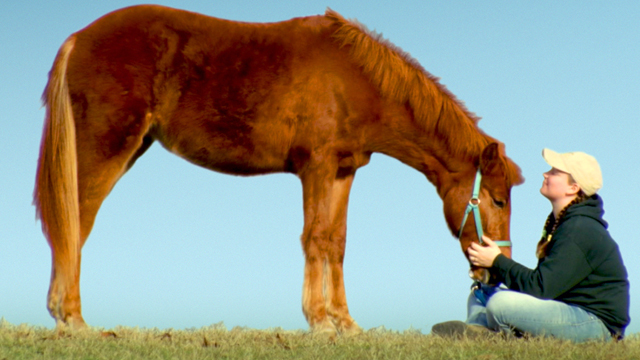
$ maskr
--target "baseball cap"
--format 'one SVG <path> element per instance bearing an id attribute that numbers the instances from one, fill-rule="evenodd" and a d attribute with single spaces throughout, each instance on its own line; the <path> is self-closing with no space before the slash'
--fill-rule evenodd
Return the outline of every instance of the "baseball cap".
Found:
<path id="1" fill-rule="evenodd" d="M 586 195 L 590 196 L 596 193 L 602 186 L 603 181 L 600 167 L 597 161 L 594 157 L 583 152 L 576 152 L 558 153 L 552 150 L 545 148 L 542 152 L 543 157 L 548 164 L 557 169 L 570 174 Z"/>

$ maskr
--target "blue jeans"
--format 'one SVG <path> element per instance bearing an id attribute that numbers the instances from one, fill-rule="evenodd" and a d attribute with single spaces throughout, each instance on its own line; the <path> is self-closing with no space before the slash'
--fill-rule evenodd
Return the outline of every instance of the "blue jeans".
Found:
<path id="1" fill-rule="evenodd" d="M 479 325 L 508 334 L 513 334 L 517 332 L 530 334 L 536 336 L 547 336 L 579 342 L 591 340 L 612 340 L 611 334 L 602 321 L 594 315 L 576 306 L 553 300 L 542 300 L 526 294 L 501 288 L 492 287 L 483 285 L 480 289 L 471 291 L 468 301 L 468 316 L 465 323 Z"/>

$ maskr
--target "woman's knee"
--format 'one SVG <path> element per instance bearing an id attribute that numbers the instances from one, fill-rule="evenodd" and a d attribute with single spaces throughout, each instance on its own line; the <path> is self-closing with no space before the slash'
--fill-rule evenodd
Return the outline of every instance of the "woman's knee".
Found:
<path id="1" fill-rule="evenodd" d="M 514 291 L 504 290 L 495 293 L 489 300 L 486 307 L 488 312 L 494 315 L 497 315 L 503 313 L 508 313 L 522 309 L 523 294 Z"/>

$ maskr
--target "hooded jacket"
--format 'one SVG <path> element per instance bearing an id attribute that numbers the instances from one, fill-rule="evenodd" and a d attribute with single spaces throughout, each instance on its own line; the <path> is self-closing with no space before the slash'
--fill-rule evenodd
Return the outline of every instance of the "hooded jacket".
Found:
<path id="1" fill-rule="evenodd" d="M 627 273 L 618 246 L 607 231 L 608 224 L 602 217 L 604 213 L 602 199 L 597 195 L 593 195 L 585 201 L 572 205 L 561 220 L 547 248 L 547 256 L 539 260 L 535 269 L 530 269 L 500 254 L 494 261 L 493 267 L 497 269 L 504 283 L 509 289 L 528 294 L 541 299 L 552 299 L 579 307 L 595 315 L 603 321 L 614 337 L 621 338 L 630 320 L 629 313 L 629 285 Z"/>

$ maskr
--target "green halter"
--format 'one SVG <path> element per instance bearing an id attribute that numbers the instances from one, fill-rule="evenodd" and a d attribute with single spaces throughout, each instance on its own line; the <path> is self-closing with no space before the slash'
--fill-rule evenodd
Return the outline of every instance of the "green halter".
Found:
<path id="1" fill-rule="evenodd" d="M 470 212 L 473 212 L 476 228 L 478 238 L 480 245 L 484 244 L 482 239 L 483 231 L 479 206 L 480 202 L 479 195 L 482 176 L 480 170 L 478 170 L 475 178 L 472 196 L 466 208 L 465 212 L 459 232 L 458 238 L 460 238 L 468 216 Z M 501 247 L 509 247 L 512 245 L 510 240 L 495 240 L 494 243 Z"/>

